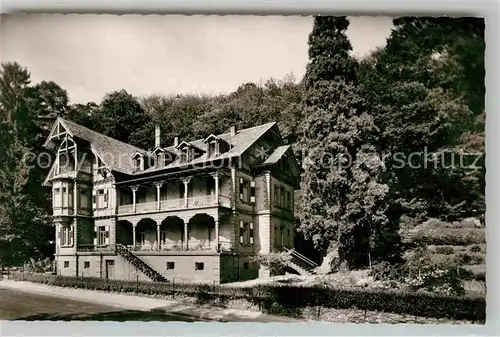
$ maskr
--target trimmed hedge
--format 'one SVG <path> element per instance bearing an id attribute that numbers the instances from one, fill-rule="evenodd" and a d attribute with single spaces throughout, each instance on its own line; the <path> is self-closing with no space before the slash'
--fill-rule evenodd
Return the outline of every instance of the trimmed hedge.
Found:
<path id="1" fill-rule="evenodd" d="M 269 285 L 250 288 L 236 288 L 205 285 L 141 282 L 118 280 L 108 280 L 97 278 L 80 278 L 38 274 L 19 274 L 10 275 L 10 279 L 33 282 L 57 286 L 119 292 L 137 293 L 150 295 L 167 296 L 183 295 L 196 298 L 199 304 L 223 304 L 230 300 L 244 299 L 269 313 L 285 315 L 298 315 L 298 308 L 316 306 L 337 309 L 356 309 L 370 311 L 377 311 L 426 317 L 443 318 L 481 322 L 485 321 L 486 313 L 486 302 L 484 297 L 449 296 L 436 295 L 422 292 L 414 292 L 392 291 L 373 289 L 334 289 L 323 286 L 308 287 L 293 285 Z"/>

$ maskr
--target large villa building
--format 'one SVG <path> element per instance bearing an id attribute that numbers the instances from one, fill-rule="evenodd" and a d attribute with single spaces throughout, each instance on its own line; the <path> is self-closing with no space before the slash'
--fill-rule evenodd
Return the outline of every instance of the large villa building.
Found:
<path id="1" fill-rule="evenodd" d="M 192 141 L 177 138 L 168 146 L 162 146 L 160 128 L 156 128 L 154 150 L 147 151 L 108 137 L 65 119 L 57 118 L 44 145 L 56 153 L 55 161 L 44 184 L 53 188 L 53 213 L 56 232 L 56 266 L 58 275 L 133 280 L 224 283 L 251 279 L 267 275 L 269 270 L 255 261 L 255 256 L 294 247 L 294 221 L 293 196 L 299 185 L 299 169 L 290 146 L 284 144 L 275 122 L 240 130 L 233 127 L 229 132 Z"/>

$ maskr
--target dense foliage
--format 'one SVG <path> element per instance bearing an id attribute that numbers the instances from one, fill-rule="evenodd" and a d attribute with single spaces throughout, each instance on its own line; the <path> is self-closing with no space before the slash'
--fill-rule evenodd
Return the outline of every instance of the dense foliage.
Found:
<path id="1" fill-rule="evenodd" d="M 313 30 L 309 38 L 309 54 L 310 60 L 305 77 L 305 91 L 304 95 L 305 115 L 300 143 L 303 155 L 303 172 L 301 186 L 301 199 L 299 215 L 301 225 L 300 229 L 307 237 L 312 239 L 318 248 L 326 249 L 331 243 L 336 241 L 341 259 L 346 261 L 350 267 L 369 265 L 368 254 L 371 250 L 373 233 L 385 227 L 387 223 L 384 199 L 388 186 L 379 182 L 384 169 L 384 165 L 374 145 L 377 131 L 373 118 L 365 108 L 365 102 L 359 92 L 357 84 L 357 62 L 349 53 L 352 48 L 345 34 L 349 23 L 345 17 L 316 17 Z"/>

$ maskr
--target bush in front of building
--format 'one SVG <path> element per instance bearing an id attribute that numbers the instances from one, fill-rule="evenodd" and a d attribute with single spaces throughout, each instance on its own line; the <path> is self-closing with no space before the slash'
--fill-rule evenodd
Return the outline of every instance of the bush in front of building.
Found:
<path id="1" fill-rule="evenodd" d="M 200 305 L 210 304 L 224 306 L 229 300 L 244 300 L 268 313 L 283 315 L 296 316 L 300 314 L 300 308 L 313 307 L 320 307 L 336 309 L 355 309 L 369 311 L 377 311 L 426 317 L 443 318 L 481 322 L 485 321 L 486 302 L 484 297 L 464 296 L 445 296 L 416 291 L 412 292 L 394 290 L 366 289 L 361 288 L 335 289 L 323 286 L 303 286 L 283 284 L 260 286 L 252 288 L 236 288 L 206 285 L 142 282 L 138 282 L 122 280 L 109 280 L 97 278 L 81 278 L 40 274 L 17 273 L 10 275 L 10 279 L 40 283 L 55 286 L 78 288 L 93 290 L 134 293 L 157 296 L 174 296 L 194 298 L 196 303 Z"/>
<path id="2" fill-rule="evenodd" d="M 427 292 L 371 289 L 357 289 L 353 288 L 343 289 L 334 289 L 322 286 L 307 287 L 285 285 L 265 287 L 263 296 L 263 307 L 276 310 L 276 302 L 286 311 L 297 306 L 308 307 L 320 307 L 340 309 L 355 309 L 369 311 L 377 311 L 411 315 L 424 317 L 443 318 L 484 322 L 486 315 L 486 302 L 484 297 L 470 296 L 447 296 L 431 294 Z"/>
<path id="3" fill-rule="evenodd" d="M 264 266 L 268 267 L 271 275 L 280 275 L 285 273 L 286 268 L 291 261 L 291 255 L 284 252 L 279 252 L 281 253 L 276 253 L 260 254 L 255 257 L 254 261 Z"/>

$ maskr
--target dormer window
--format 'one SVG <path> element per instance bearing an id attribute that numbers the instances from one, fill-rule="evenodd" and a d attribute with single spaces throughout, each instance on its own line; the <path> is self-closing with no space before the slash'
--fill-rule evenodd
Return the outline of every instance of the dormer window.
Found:
<path id="1" fill-rule="evenodd" d="M 180 155 L 180 161 L 183 163 L 185 163 L 189 161 L 189 154 L 190 150 L 187 146 L 186 148 L 182 149 Z"/>
<path id="2" fill-rule="evenodd" d="M 216 140 L 209 142 L 208 151 L 208 156 L 210 157 L 215 156 L 219 154 L 218 151 L 218 141 Z"/>
<path id="3" fill-rule="evenodd" d="M 142 153 L 136 152 L 132 158 L 135 172 L 136 171 L 143 171 L 144 169 L 144 156 Z"/>
<path id="4" fill-rule="evenodd" d="M 179 144 L 175 147 L 179 150 L 180 154 L 180 159 L 181 163 L 185 163 L 191 161 L 201 154 L 205 151 L 198 147 L 190 143 L 184 141 Z"/>
<path id="5" fill-rule="evenodd" d="M 212 134 L 211 135 L 206 138 L 205 137 L 204 143 L 206 143 L 208 147 L 208 157 L 217 156 L 224 152 L 229 150 L 229 144 L 219 137 Z"/>

